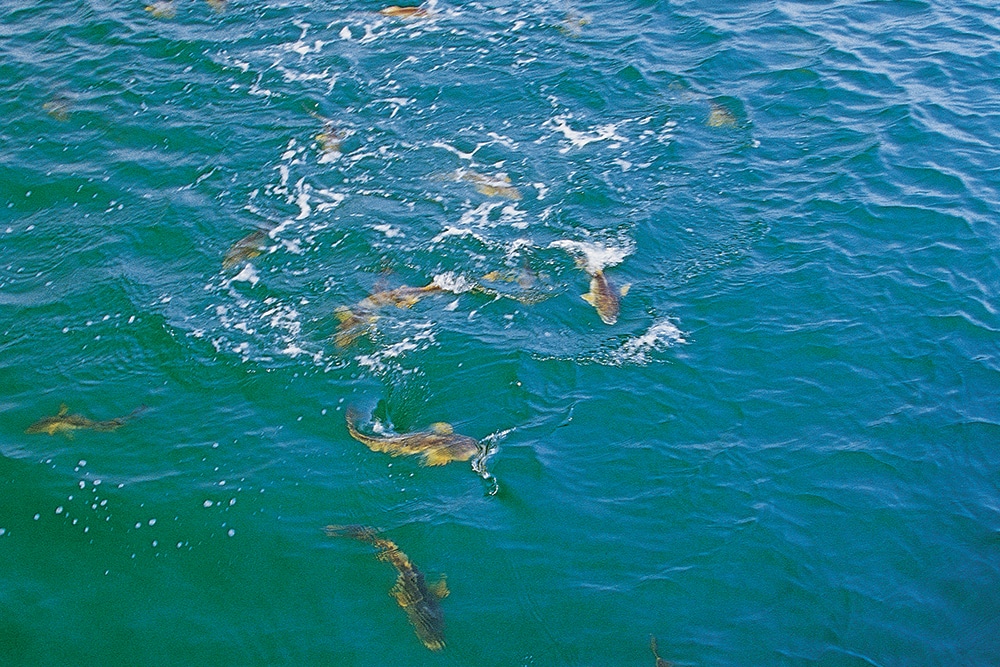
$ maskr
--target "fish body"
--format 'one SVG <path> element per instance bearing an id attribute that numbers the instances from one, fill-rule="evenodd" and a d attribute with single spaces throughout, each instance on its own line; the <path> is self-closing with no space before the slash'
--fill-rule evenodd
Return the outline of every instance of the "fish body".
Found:
<path id="1" fill-rule="evenodd" d="M 207 4 L 216 12 L 221 13 L 227 8 L 228 0 L 207 0 Z"/>
<path id="2" fill-rule="evenodd" d="M 737 126 L 737 119 L 731 111 L 725 107 L 721 105 L 713 103 L 706 123 L 710 127 L 732 128 Z"/>
<path id="3" fill-rule="evenodd" d="M 331 526 L 325 528 L 327 535 L 333 537 L 349 537 L 370 544 L 378 550 L 377 556 L 379 560 L 390 563 L 398 572 L 397 581 L 389 593 L 404 611 L 422 643 L 431 651 L 441 651 L 445 645 L 443 633 L 444 627 L 444 619 L 439 600 L 447 596 L 449 592 L 444 577 L 436 584 L 429 586 L 423 574 L 399 548 L 394 542 L 378 537 L 374 529 L 363 526 Z"/>
<path id="4" fill-rule="evenodd" d="M 379 13 L 386 16 L 404 18 L 425 18 L 431 15 L 429 11 L 420 7 L 408 6 L 388 6 L 379 11 Z"/>
<path id="5" fill-rule="evenodd" d="M 71 108 L 71 102 L 70 98 L 64 95 L 55 95 L 43 104 L 42 108 L 53 118 L 61 122 L 68 120 L 69 115 Z"/>
<path id="6" fill-rule="evenodd" d="M 443 290 L 437 284 L 431 283 L 421 287 L 403 286 L 390 290 L 383 290 L 370 295 L 351 307 L 340 306 L 335 312 L 338 324 L 335 336 L 335 344 L 339 347 L 344 348 L 352 344 L 360 337 L 368 333 L 379 318 L 377 311 L 385 306 L 395 306 L 399 308 L 411 308 L 425 295 Z"/>
<path id="7" fill-rule="evenodd" d="M 63 403 L 57 415 L 43 418 L 33 423 L 25 430 L 25 434 L 34 434 L 45 433 L 52 435 L 63 433 L 72 438 L 72 432 L 79 429 L 85 429 L 103 432 L 109 432 L 121 427 L 145 408 L 140 407 L 127 416 L 105 421 L 95 421 L 78 414 L 68 414 L 68 407 Z"/>
<path id="8" fill-rule="evenodd" d="M 257 230 L 245 236 L 234 243 L 226 253 L 222 263 L 224 269 L 228 269 L 240 263 L 261 255 L 264 249 L 267 236 L 266 232 L 261 230 Z"/>
<path id="9" fill-rule="evenodd" d="M 176 9 L 173 0 L 159 0 L 161 1 L 154 2 L 146 6 L 145 10 L 149 12 L 154 18 L 164 18 L 171 19 L 176 16 Z"/>
<path id="10" fill-rule="evenodd" d="M 474 171 L 470 171 L 460 170 L 459 177 L 461 180 L 473 183 L 477 191 L 487 196 L 502 197 L 516 201 L 522 199 L 522 195 L 519 189 L 513 186 L 509 177 L 505 174 L 501 174 L 495 177 L 489 177 Z"/>
<path id="11" fill-rule="evenodd" d="M 583 299 L 592 305 L 597 311 L 601 319 L 605 324 L 612 325 L 616 323 L 620 310 L 620 297 L 626 295 L 630 286 L 628 284 L 619 289 L 613 287 L 601 269 L 590 272 L 591 279 L 589 292 L 581 295 Z"/>
<path id="12" fill-rule="evenodd" d="M 444 465 L 452 461 L 467 461 L 481 450 L 478 441 L 470 437 L 454 433 L 453 429 L 448 423 L 435 423 L 430 430 L 393 435 L 375 436 L 362 433 L 356 428 L 357 412 L 353 410 L 348 410 L 346 416 L 347 427 L 352 437 L 365 445 L 373 451 L 387 453 L 392 456 L 423 455 L 422 464 L 428 466 Z"/>

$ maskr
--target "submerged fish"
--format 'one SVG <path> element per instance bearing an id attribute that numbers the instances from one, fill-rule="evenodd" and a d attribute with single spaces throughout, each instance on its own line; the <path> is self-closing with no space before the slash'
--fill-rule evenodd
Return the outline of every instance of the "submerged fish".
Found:
<path id="1" fill-rule="evenodd" d="M 41 106 L 52 118 L 62 122 L 68 120 L 69 115 L 72 103 L 70 98 L 65 95 L 59 94 L 53 96 Z"/>
<path id="2" fill-rule="evenodd" d="M 480 446 L 477 440 L 470 437 L 454 433 L 452 425 L 441 422 L 433 424 L 430 430 L 393 435 L 377 436 L 363 434 L 356 429 L 358 414 L 355 410 L 349 409 L 346 414 L 347 427 L 352 437 L 364 444 L 373 451 L 387 453 L 392 456 L 415 455 L 423 455 L 422 464 L 428 466 L 444 465 L 452 461 L 467 461 L 480 451 Z"/>
<path id="3" fill-rule="evenodd" d="M 145 7 L 145 10 L 151 14 L 154 18 L 166 18 L 171 19 L 176 16 L 176 9 L 173 0 L 160 0 Z"/>
<path id="4" fill-rule="evenodd" d="M 619 289 L 614 288 L 607 279 L 602 270 L 598 269 L 593 271 L 587 270 L 591 277 L 589 292 L 580 296 L 594 307 L 605 324 L 612 325 L 616 323 L 620 309 L 620 297 L 626 296 L 631 284 L 625 285 Z"/>
<path id="5" fill-rule="evenodd" d="M 671 667 L 671 663 L 661 658 L 658 653 L 657 646 L 657 642 L 655 636 L 651 636 L 650 646 L 656 661 L 655 663 L 655 667 Z"/>
<path id="6" fill-rule="evenodd" d="M 223 12 L 226 8 L 229 0 L 207 0 L 207 4 L 214 10 L 219 13 Z"/>
<path id="7" fill-rule="evenodd" d="M 518 188 L 513 186 L 509 177 L 505 173 L 492 178 L 478 173 L 474 171 L 465 171 L 459 174 L 459 179 L 469 182 L 474 183 L 476 190 L 482 194 L 489 196 L 498 196 L 514 200 L 518 200 L 522 199 L 522 195 Z"/>
<path id="8" fill-rule="evenodd" d="M 141 406 L 126 416 L 104 421 L 94 421 L 78 414 L 68 414 L 68 407 L 63 403 L 57 415 L 43 418 L 33 423 L 25 430 L 25 434 L 32 434 L 47 433 L 54 436 L 57 432 L 62 432 L 71 438 L 73 430 L 86 429 L 104 432 L 116 430 L 143 411 L 146 406 Z"/>
<path id="9" fill-rule="evenodd" d="M 429 11 L 420 7 L 408 6 L 389 6 L 378 11 L 379 13 L 386 16 L 406 18 L 424 18 L 430 15 Z"/>
<path id="10" fill-rule="evenodd" d="M 543 301 L 552 296 L 547 287 L 541 284 L 540 280 L 547 277 L 543 274 L 535 272 L 525 266 L 518 270 L 498 271 L 491 271 L 481 277 L 481 282 L 473 287 L 473 291 L 489 294 L 498 297 L 511 298 L 523 304 L 530 305 Z M 506 290 L 496 288 L 501 283 L 516 284 L 521 291 L 512 293 Z"/>
<path id="11" fill-rule="evenodd" d="M 418 637 L 425 646 L 432 651 L 441 651 L 445 645 L 443 633 L 444 627 L 444 619 L 439 600 L 447 596 L 449 593 L 444 576 L 438 583 L 428 586 L 424 576 L 395 543 L 378 537 L 375 530 L 369 527 L 355 525 L 347 526 L 330 525 L 325 528 L 326 534 L 331 537 L 349 537 L 370 544 L 378 550 L 377 558 L 394 566 L 398 573 L 397 581 L 389 593 L 405 612 Z"/>
<path id="12" fill-rule="evenodd" d="M 394 289 L 375 292 L 351 307 L 340 306 L 335 312 L 338 322 L 335 338 L 336 345 L 341 348 L 349 346 L 360 337 L 368 333 L 375 322 L 379 319 L 378 310 L 389 305 L 399 308 L 411 308 L 426 294 L 442 291 L 442 287 L 433 282 L 421 287 L 416 287 L 404 285 Z"/>
<path id="13" fill-rule="evenodd" d="M 247 235 L 235 242 L 225 254 L 222 264 L 224 269 L 228 269 L 242 262 L 256 257 L 262 254 L 267 236 L 266 232 L 262 230 L 257 230 Z"/>
<path id="14" fill-rule="evenodd" d="M 737 121 L 733 113 L 725 107 L 716 103 L 712 103 L 710 112 L 706 124 L 710 127 L 725 127 L 729 128 L 736 127 Z"/>

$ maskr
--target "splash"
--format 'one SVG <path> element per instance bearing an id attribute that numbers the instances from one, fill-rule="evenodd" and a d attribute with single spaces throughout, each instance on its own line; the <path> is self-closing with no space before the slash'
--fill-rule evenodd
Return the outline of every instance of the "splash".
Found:
<path id="1" fill-rule="evenodd" d="M 632 253 L 633 249 L 630 244 L 619 247 L 609 246 L 594 242 L 586 242 L 566 240 L 558 240 L 549 244 L 549 248 L 560 248 L 581 259 L 588 273 L 593 273 L 621 263 L 624 259 Z"/>

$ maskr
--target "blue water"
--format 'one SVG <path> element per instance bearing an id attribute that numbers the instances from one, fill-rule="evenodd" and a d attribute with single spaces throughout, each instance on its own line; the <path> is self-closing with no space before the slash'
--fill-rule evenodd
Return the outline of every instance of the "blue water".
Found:
<path id="1" fill-rule="evenodd" d="M 5 0 L 0 14 L 0 374 L 0 664 L 653 666 L 650 635 L 673 665 L 995 665 L 1000 659 L 1000 266 L 1000 161 L 1000 10 L 983 2 L 647 2 L 430 3 L 426 17 L 385 17 L 381 3 L 182 1 L 147 12 L 142 2 Z M 444 651 L 424 648 L 390 593 L 397 573 L 366 544 L 324 535 L 326 524 L 369 524 L 402 550 L 430 581 L 447 574 Z M 482 443 L 485 459 L 434 467 L 372 451 L 348 435 L 344 412 L 356 408 L 366 433 L 412 433 L 442 421 Z M 142 412 L 116 430 L 29 435 L 24 430 L 63 405 L 95 421 Z M 614 325 L 581 298 L 598 268 L 622 298 Z M 436 284 L 409 308 L 360 306 L 374 292 Z M 337 345 L 339 307 L 374 317 L 351 345 Z M 257 230 L 256 254 L 222 266 L 228 250 Z"/>

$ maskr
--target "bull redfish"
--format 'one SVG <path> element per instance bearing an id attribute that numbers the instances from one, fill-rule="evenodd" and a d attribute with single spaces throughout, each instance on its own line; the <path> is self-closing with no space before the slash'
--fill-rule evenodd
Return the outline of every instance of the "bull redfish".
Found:
<path id="1" fill-rule="evenodd" d="M 149 12 L 154 18 L 166 18 L 171 19 L 176 17 L 176 9 L 173 0 L 161 0 L 146 6 L 145 10 Z"/>
<path id="2" fill-rule="evenodd" d="M 387 16 L 405 18 L 424 18 L 429 16 L 430 12 L 420 7 L 408 6 L 389 6 L 379 11 L 380 14 Z"/>
<path id="3" fill-rule="evenodd" d="M 104 421 L 95 421 L 78 414 L 68 414 L 68 408 L 65 404 L 61 404 L 60 409 L 57 415 L 43 418 L 33 423 L 25 430 L 25 434 L 47 433 L 54 436 L 57 432 L 62 432 L 71 438 L 73 430 L 86 429 L 102 432 L 113 431 L 122 426 L 145 409 L 143 405 L 126 416 Z"/>
<path id="4" fill-rule="evenodd" d="M 601 269 L 587 272 L 591 275 L 590 285 L 590 291 L 580 296 L 586 301 L 595 307 L 601 319 L 605 324 L 612 325 L 616 323 L 620 309 L 620 297 L 625 296 L 630 288 L 629 283 L 617 290 L 610 283 Z"/>
<path id="5" fill-rule="evenodd" d="M 324 530 L 329 537 L 349 537 L 372 545 L 378 550 L 377 558 L 394 566 L 398 573 L 397 581 L 390 591 L 391 595 L 405 612 L 419 639 L 430 651 L 441 651 L 445 645 L 443 633 L 444 627 L 444 619 L 439 600 L 450 594 L 444 577 L 436 584 L 428 585 L 423 574 L 398 547 L 394 542 L 378 537 L 375 530 L 369 527 L 356 525 L 346 526 L 329 525 Z"/>
<path id="6" fill-rule="evenodd" d="M 242 262 L 256 257 L 262 254 L 265 246 L 265 240 L 268 234 L 260 229 L 245 236 L 234 243 L 225 254 L 222 264 L 224 269 L 228 269 Z"/>
<path id="7" fill-rule="evenodd" d="M 335 312 L 338 323 L 335 339 L 336 345 L 342 348 L 351 345 L 355 340 L 369 332 L 372 326 L 379 318 L 378 309 L 387 306 L 395 306 L 402 309 L 412 307 L 426 294 L 442 291 L 441 287 L 433 282 L 421 287 L 403 286 L 389 290 L 383 290 L 370 295 L 351 307 L 338 307 Z"/>
<path id="8" fill-rule="evenodd" d="M 423 455 L 422 464 L 428 466 L 444 465 L 452 461 L 465 461 L 470 459 L 480 451 L 480 446 L 477 440 L 467 436 L 456 434 L 450 424 L 441 422 L 433 424 L 430 430 L 394 435 L 376 436 L 360 433 L 356 427 L 358 413 L 352 409 L 348 409 L 346 416 L 347 427 L 350 435 L 373 451 L 387 453 L 392 456 L 415 455 Z"/>

